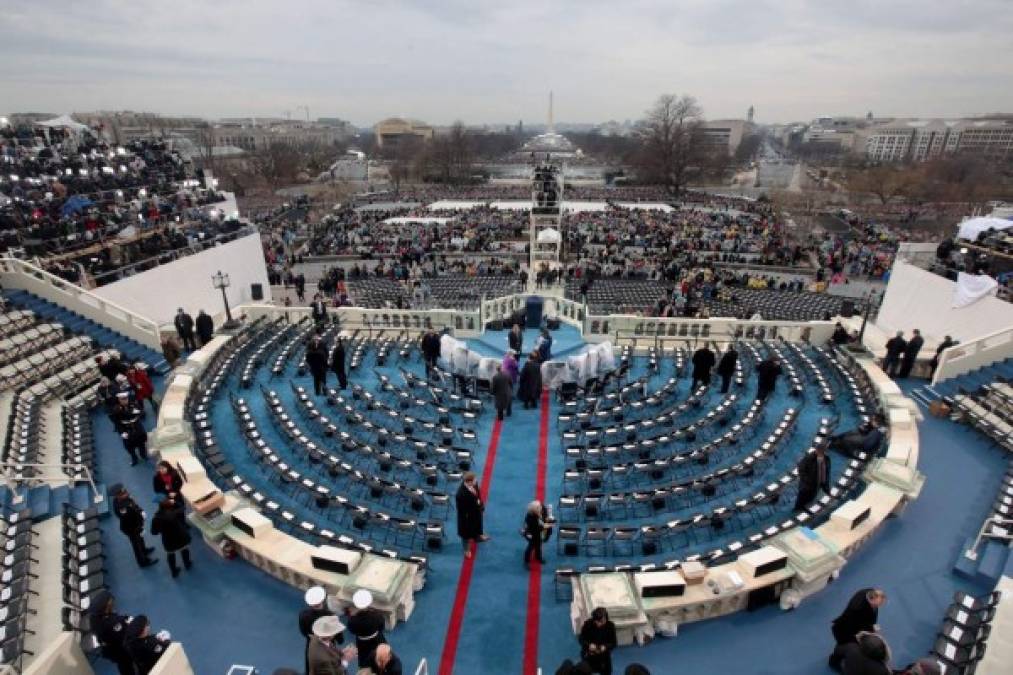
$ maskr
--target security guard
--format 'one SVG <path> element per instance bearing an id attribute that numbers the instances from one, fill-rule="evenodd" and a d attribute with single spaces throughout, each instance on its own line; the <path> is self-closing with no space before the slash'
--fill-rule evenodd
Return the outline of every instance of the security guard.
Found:
<path id="1" fill-rule="evenodd" d="M 155 548 L 147 547 L 143 538 L 144 524 L 144 512 L 132 498 L 126 489 L 122 484 L 116 484 L 109 490 L 113 497 L 113 510 L 119 521 L 120 530 L 125 534 L 130 542 L 138 565 L 143 568 L 154 565 L 158 560 L 151 558 L 149 554 L 153 552 Z"/>
<path id="2" fill-rule="evenodd" d="M 131 466 L 137 465 L 139 457 L 147 460 L 147 433 L 141 421 L 142 411 L 129 402 L 129 394 L 121 391 L 117 396 L 117 404 L 110 416 L 118 432 L 123 440 L 124 447 L 131 458 Z"/>
<path id="3" fill-rule="evenodd" d="M 94 631 L 99 643 L 102 656 L 116 664 L 120 675 L 136 675 L 136 670 L 132 659 L 125 647 L 125 642 L 127 631 L 131 618 L 127 616 L 118 614 L 114 610 L 114 599 L 111 593 L 105 590 L 101 590 L 91 599 L 91 626 Z"/>
<path id="4" fill-rule="evenodd" d="M 139 615 L 128 625 L 126 640 L 126 648 L 134 662 L 138 675 L 147 675 L 154 667 L 170 643 L 166 640 L 161 639 L 150 632 L 150 623 L 146 615 Z"/>
<path id="5" fill-rule="evenodd" d="M 355 637 L 359 669 L 369 668 L 373 652 L 379 645 L 387 642 L 384 634 L 385 622 L 383 614 L 379 611 L 370 607 L 373 601 L 372 595 L 368 590 L 360 589 L 354 593 L 352 598 L 353 606 L 350 610 L 350 615 L 347 621 L 347 630 Z"/>

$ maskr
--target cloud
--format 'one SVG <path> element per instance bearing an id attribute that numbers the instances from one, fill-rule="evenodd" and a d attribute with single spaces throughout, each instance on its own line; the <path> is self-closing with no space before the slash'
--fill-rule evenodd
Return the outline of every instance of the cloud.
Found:
<path id="1" fill-rule="evenodd" d="M 608 2 L 601 0 L 495 3 L 460 0 L 337 0 L 297 0 L 285 3 L 245 0 L 124 1 L 6 0 L 0 31 L 0 103 L 7 111 L 129 109 L 214 117 L 238 115 L 276 116 L 305 104 L 314 116 L 340 116 L 365 126 L 389 115 L 404 114 L 434 122 L 500 123 L 544 120 L 547 90 L 555 89 L 558 120 L 579 121 L 637 118 L 661 92 L 695 94 L 708 117 L 741 117 L 752 103 L 760 121 L 804 120 L 820 114 L 949 115 L 1013 109 L 1013 50 L 1009 45 L 1013 19 L 1006 0 L 973 0 L 949 4 L 893 0 L 697 0 Z"/>

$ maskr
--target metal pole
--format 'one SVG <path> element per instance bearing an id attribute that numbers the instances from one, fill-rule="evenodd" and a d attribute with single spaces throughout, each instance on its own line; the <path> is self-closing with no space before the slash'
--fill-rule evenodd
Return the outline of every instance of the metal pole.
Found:
<path id="1" fill-rule="evenodd" d="M 865 305 L 863 314 L 863 318 L 858 339 L 859 345 L 863 344 L 864 334 L 871 309 L 871 297 L 872 291 L 870 290 L 865 297 Z"/>

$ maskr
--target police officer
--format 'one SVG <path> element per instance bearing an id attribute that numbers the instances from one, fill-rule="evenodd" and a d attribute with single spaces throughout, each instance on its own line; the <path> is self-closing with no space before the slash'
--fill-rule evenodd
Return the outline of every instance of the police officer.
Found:
<path id="1" fill-rule="evenodd" d="M 149 556 L 155 549 L 147 546 L 143 538 L 144 522 L 144 513 L 140 506 L 135 502 L 122 484 L 115 484 L 109 492 L 114 496 L 113 509 L 119 521 L 120 529 L 127 537 L 130 542 L 138 565 L 143 568 L 156 564 L 157 560 Z"/>
<path id="2" fill-rule="evenodd" d="M 347 621 L 347 630 L 355 636 L 359 670 L 371 667 L 369 661 L 373 653 L 378 646 L 387 642 L 384 634 L 385 620 L 383 614 L 379 611 L 370 607 L 373 601 L 372 595 L 368 590 L 360 589 L 354 593 L 352 598 L 353 606 L 349 611 L 350 615 Z"/>
<path id="3" fill-rule="evenodd" d="M 126 649 L 125 642 L 128 624 L 132 621 L 130 617 L 116 613 L 114 609 L 114 599 L 111 593 L 105 590 L 101 590 L 92 599 L 90 609 L 90 622 L 100 646 L 100 652 L 102 656 L 116 664 L 120 675 L 137 675 L 132 659 Z"/>
<path id="4" fill-rule="evenodd" d="M 129 403 L 129 394 L 121 391 L 117 396 L 117 404 L 110 416 L 123 441 L 124 447 L 131 458 L 131 466 L 136 465 L 139 461 L 138 457 L 148 460 L 147 447 L 147 433 L 141 421 L 142 411 Z"/>
<path id="5" fill-rule="evenodd" d="M 147 675 L 154 667 L 170 643 L 168 639 L 164 639 L 161 635 L 151 635 L 149 619 L 144 615 L 139 615 L 132 620 L 127 628 L 126 637 L 126 648 L 136 667 L 137 675 Z"/>

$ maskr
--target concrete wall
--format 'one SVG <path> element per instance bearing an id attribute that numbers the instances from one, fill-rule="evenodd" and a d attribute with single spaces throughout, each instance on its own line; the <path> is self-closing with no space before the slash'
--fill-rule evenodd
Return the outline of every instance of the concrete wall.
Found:
<path id="1" fill-rule="evenodd" d="M 213 288 L 211 277 L 219 270 L 230 275 L 231 285 L 227 292 L 231 307 L 252 301 L 251 284 L 260 283 L 264 291 L 264 302 L 272 298 L 259 234 L 252 234 L 236 240 L 155 268 L 138 275 L 95 289 L 94 294 L 162 324 L 171 323 L 178 307 L 183 307 L 194 316 L 201 308 L 213 316 L 223 312 L 221 291 Z"/>

